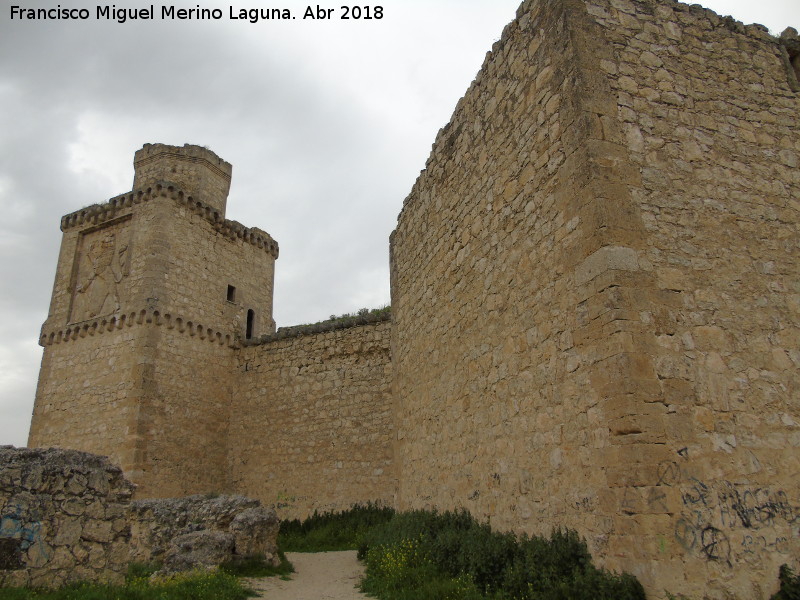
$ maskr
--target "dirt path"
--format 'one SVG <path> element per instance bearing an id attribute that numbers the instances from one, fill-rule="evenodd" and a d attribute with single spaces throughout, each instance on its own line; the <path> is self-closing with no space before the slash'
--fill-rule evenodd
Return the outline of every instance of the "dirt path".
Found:
<path id="1" fill-rule="evenodd" d="M 363 566 L 356 560 L 356 551 L 344 551 L 340 552 L 314 553 L 287 553 L 287 557 L 294 566 L 295 571 L 288 582 L 276 577 L 272 578 L 248 579 L 247 583 L 260 594 L 257 598 L 267 600 L 359 600 L 369 598 L 357 590 L 356 586 L 363 575 Z"/>

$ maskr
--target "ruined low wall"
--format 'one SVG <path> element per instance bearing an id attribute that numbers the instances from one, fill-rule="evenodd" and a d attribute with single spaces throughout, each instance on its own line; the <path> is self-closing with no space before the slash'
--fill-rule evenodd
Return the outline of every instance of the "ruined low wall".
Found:
<path id="1" fill-rule="evenodd" d="M 288 337 L 279 334 L 258 344 L 244 347 L 239 353 L 239 371 L 234 390 L 229 433 L 229 463 L 232 491 L 275 505 L 281 517 L 302 517 L 313 511 L 343 509 L 357 502 L 378 501 L 393 503 L 396 484 L 392 469 L 391 366 L 389 348 L 390 321 L 382 320 L 374 323 L 312 333 L 308 330 L 295 331 Z"/>
<path id="2" fill-rule="evenodd" d="M 215 496 L 195 495 L 183 498 L 137 500 L 132 503 L 130 509 L 131 535 L 131 560 L 146 563 L 154 562 L 162 563 L 167 571 L 185 570 L 198 566 L 212 566 L 231 559 L 263 556 L 266 561 L 276 566 L 280 564 L 276 543 L 280 520 L 273 509 L 263 507 L 259 501 L 239 496 Z"/>
<path id="3" fill-rule="evenodd" d="M 126 512 L 134 486 L 125 479 L 120 468 L 111 464 L 107 458 L 82 452 L 52 449 L 32 449 L 1 446 L 0 451 L 0 586 L 41 586 L 52 587 L 79 580 L 121 581 L 127 568 L 130 533 Z"/>
<path id="4" fill-rule="evenodd" d="M 276 545 L 279 523 L 275 510 L 261 506 L 259 501 L 239 496 L 199 496 L 131 501 L 135 485 L 124 478 L 122 471 L 105 457 L 73 450 L 16 448 L 0 445 L 0 587 L 57 587 L 76 581 L 122 582 L 130 561 L 163 564 L 163 572 L 187 571 L 197 568 L 212 568 L 225 562 L 259 555 L 274 565 L 280 564 Z"/>

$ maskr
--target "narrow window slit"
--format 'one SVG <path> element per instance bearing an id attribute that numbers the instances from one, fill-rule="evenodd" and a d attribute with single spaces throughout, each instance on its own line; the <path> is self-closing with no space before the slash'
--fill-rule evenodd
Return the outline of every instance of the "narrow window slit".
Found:
<path id="1" fill-rule="evenodd" d="M 255 312 L 250 308 L 247 313 L 246 332 L 246 339 L 250 339 L 253 337 L 254 329 Z"/>

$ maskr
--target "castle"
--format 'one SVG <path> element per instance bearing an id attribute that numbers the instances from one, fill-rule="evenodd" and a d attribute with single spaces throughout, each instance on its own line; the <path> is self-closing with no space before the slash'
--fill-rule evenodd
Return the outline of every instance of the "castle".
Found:
<path id="1" fill-rule="evenodd" d="M 438 137 L 391 235 L 391 318 L 276 332 L 272 314 L 273 272 L 279 246 L 266 232 L 224 219 L 231 166 L 203 147 L 148 145 L 136 153 L 133 191 L 66 216 L 50 312 L 39 339 L 45 348 L 29 443 L 77 448 L 111 456 L 139 486 L 139 496 L 228 491 L 256 497 L 292 516 L 373 499 L 403 508 L 464 508 L 499 528 L 544 535 L 557 525 L 577 529 L 603 566 L 635 573 L 653 597 L 766 598 L 776 589 L 779 564 L 796 566 L 800 551 L 800 86 L 800 41 L 790 28 L 777 40 L 764 29 L 669 0 L 525 0 Z"/>

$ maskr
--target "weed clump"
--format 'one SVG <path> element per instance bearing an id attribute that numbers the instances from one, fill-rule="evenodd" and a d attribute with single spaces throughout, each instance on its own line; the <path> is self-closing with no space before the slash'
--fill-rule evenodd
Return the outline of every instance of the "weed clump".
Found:
<path id="1" fill-rule="evenodd" d="M 313 515 L 304 520 L 285 520 L 281 522 L 278 538 L 278 546 L 285 551 L 308 552 L 351 550 L 358 549 L 361 539 L 372 528 L 388 521 L 395 515 L 394 509 L 370 503 L 363 505 L 357 505 L 348 510 L 319 513 L 315 511 Z"/>
<path id="2" fill-rule="evenodd" d="M 438 513 L 427 511 L 413 511 L 396 515 L 393 519 L 370 530 L 359 545 L 359 557 L 366 562 L 366 577 L 362 585 L 362 590 L 385 600 L 423 600 L 427 599 L 478 600 L 639 600 L 645 598 L 643 587 L 632 575 L 617 575 L 594 566 L 585 543 L 574 531 L 555 530 L 548 539 L 492 531 L 488 524 L 480 524 L 466 511 Z"/>
<path id="3" fill-rule="evenodd" d="M 172 600 L 243 600 L 252 596 L 251 592 L 241 584 L 237 578 L 232 575 L 221 572 L 195 572 L 178 574 L 165 579 L 149 580 L 149 567 L 135 567 L 128 575 L 123 585 L 113 585 L 94 583 L 77 583 L 55 590 L 20 588 L 0 588 L 0 599 L 5 600 L 160 600 L 168 598 Z"/>
<path id="4" fill-rule="evenodd" d="M 268 577 L 277 576 L 284 577 L 294 572 L 294 567 L 288 560 L 282 550 L 278 550 L 278 556 L 280 560 L 280 564 L 276 567 L 266 562 L 264 555 L 258 555 L 224 563 L 220 565 L 219 569 L 224 573 L 239 577 Z"/>
<path id="5" fill-rule="evenodd" d="M 794 573 L 792 569 L 788 565 L 784 564 L 779 568 L 779 574 L 780 588 L 778 592 L 771 597 L 771 600 L 800 600 L 800 575 Z"/>

